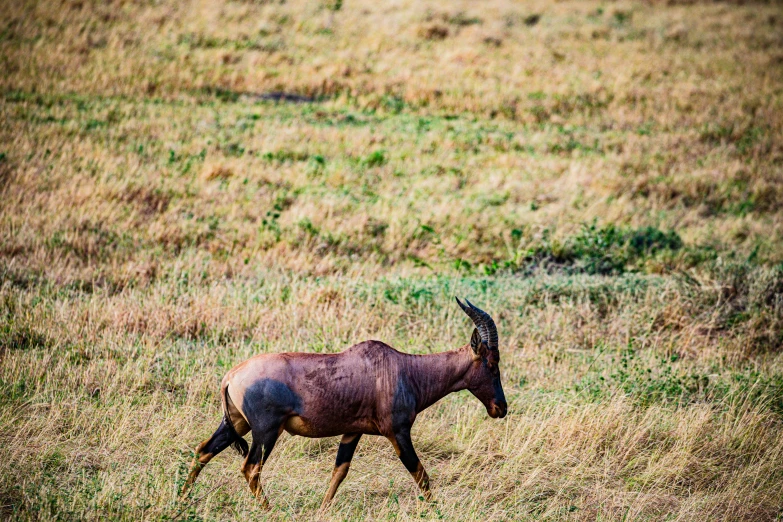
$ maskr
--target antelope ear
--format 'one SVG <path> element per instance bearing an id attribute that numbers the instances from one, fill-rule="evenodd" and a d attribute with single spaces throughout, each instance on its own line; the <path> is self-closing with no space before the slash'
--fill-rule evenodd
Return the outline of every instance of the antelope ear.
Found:
<path id="1" fill-rule="evenodd" d="M 474 352 L 474 353 L 478 353 L 479 347 L 481 343 L 481 339 L 478 330 L 474 328 L 471 338 L 470 343 L 471 347 Z"/>
<path id="2" fill-rule="evenodd" d="M 482 341 L 479 333 L 477 329 L 474 329 L 470 342 L 472 350 L 474 351 L 474 360 L 478 361 L 486 356 L 488 352 L 488 348 L 485 342 Z"/>

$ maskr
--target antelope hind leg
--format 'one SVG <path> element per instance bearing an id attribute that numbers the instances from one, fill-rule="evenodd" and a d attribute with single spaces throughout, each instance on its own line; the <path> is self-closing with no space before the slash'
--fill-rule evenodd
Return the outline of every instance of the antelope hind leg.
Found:
<path id="1" fill-rule="evenodd" d="M 262 507 L 269 510 L 270 504 L 263 491 L 259 478 L 262 469 L 264 464 L 271 453 L 282 429 L 282 425 L 273 429 L 259 432 L 253 429 L 253 440 L 247 457 L 242 467 L 242 471 L 247 481 L 252 494 L 261 501 Z"/>
<path id="2" fill-rule="evenodd" d="M 197 478 L 203 468 L 211 459 L 237 440 L 236 433 L 232 427 L 228 426 L 225 417 L 214 434 L 208 439 L 199 444 L 195 450 L 195 457 L 188 477 L 182 489 L 181 498 L 185 498 L 188 491 Z"/>

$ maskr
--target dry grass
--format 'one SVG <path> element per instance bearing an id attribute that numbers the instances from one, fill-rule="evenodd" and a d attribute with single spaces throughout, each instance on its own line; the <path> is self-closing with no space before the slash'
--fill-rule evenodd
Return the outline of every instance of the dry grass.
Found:
<path id="1" fill-rule="evenodd" d="M 72 0 L 0 4 L 0 410 L 0 511 L 13 519 L 313 519 L 328 482 L 337 441 L 284 437 L 262 474 L 273 511 L 261 512 L 238 472 L 239 458 L 226 452 L 204 469 L 188 504 L 176 500 L 194 446 L 213 431 L 220 417 L 216 385 L 225 370 L 258 351 L 337 351 L 366 338 L 381 339 L 404 351 L 423 353 L 465 344 L 471 329 L 451 297 L 464 294 L 495 315 L 501 332 L 503 376 L 511 413 L 493 422 L 467 391 L 448 398 L 424 413 L 414 428 L 414 441 L 434 483 L 436 503 L 424 504 L 385 440 L 365 439 L 327 519 L 636 520 L 776 520 L 783 515 L 783 63 L 780 8 L 778 4 L 534 2 L 356 4 L 234 1 L 144 3 Z"/>

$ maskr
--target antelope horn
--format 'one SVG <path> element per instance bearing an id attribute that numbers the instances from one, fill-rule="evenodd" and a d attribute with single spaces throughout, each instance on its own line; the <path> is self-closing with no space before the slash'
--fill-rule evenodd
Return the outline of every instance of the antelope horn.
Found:
<path id="1" fill-rule="evenodd" d="M 497 328 L 493 320 L 489 314 L 475 306 L 467 299 L 466 300 L 467 304 L 480 319 L 483 324 L 488 337 L 485 339 L 489 348 L 494 350 L 498 350 L 498 335 Z"/>
<path id="2" fill-rule="evenodd" d="M 460 301 L 456 296 L 455 298 L 461 308 L 472 321 L 477 328 L 482 341 L 489 346 L 489 339 L 488 330 L 484 320 L 477 311 L 483 313 L 480 309 L 474 308 L 466 298 L 469 306 L 467 306 Z"/>

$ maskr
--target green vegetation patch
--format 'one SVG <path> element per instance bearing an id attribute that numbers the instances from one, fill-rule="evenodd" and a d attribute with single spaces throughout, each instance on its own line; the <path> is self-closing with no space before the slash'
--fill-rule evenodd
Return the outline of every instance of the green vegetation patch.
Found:
<path id="1" fill-rule="evenodd" d="M 640 269 L 646 259 L 664 255 L 669 255 L 683 248 L 683 241 L 675 231 L 664 232 L 654 227 L 646 227 L 635 229 L 618 227 L 611 224 L 600 227 L 594 223 L 583 226 L 578 233 L 561 240 L 551 239 L 546 233 L 538 244 L 529 248 L 522 256 L 522 268 L 528 269 L 541 267 L 548 270 L 563 270 L 570 273 L 581 273 L 611 275 Z"/>
<path id="2" fill-rule="evenodd" d="M 690 364 L 681 364 L 682 356 L 676 353 L 668 356 L 651 357 L 631 345 L 617 352 L 605 355 L 600 348 L 594 356 L 589 357 L 588 371 L 573 383 L 573 391 L 593 401 L 602 401 L 618 394 L 626 395 L 643 408 L 653 405 L 664 405 L 679 408 L 698 403 L 711 404 L 727 409 L 746 406 L 768 410 L 783 418 L 783 373 L 762 374 L 752 366 L 728 369 L 716 363 L 710 367 L 696 369 Z"/>

